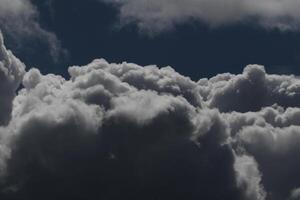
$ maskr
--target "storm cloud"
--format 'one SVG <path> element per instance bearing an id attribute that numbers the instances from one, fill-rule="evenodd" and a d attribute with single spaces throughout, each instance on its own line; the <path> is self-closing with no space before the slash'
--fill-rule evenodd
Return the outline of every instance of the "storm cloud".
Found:
<path id="1" fill-rule="evenodd" d="M 212 27 L 242 23 L 254 23 L 266 28 L 277 28 L 281 30 L 299 30 L 300 14 L 299 16 L 300 2 L 297 0 L 282 0 L 284 1 L 273 0 L 190 0 L 180 1 L 176 0 L 100 0 L 114 5 L 118 8 L 121 24 L 125 25 L 131 23 L 135 24 L 143 31 L 151 34 L 169 30 L 184 23 L 190 23 L 197 21 L 207 24 Z"/>
<path id="2" fill-rule="evenodd" d="M 85 66 L 69 66 L 69 79 L 53 74 L 44 75 L 37 69 L 32 68 L 25 73 L 25 66 L 5 48 L 1 39 L 0 85 L 1 104 L 0 147 L 0 199 L 46 199 L 108 199 L 112 200 L 127 199 L 177 199 L 274 200 L 297 199 L 299 194 L 300 183 L 299 179 L 300 113 L 299 99 L 300 91 L 300 83 L 298 77 L 283 75 L 271 75 L 266 72 L 263 66 L 255 65 L 246 66 L 242 74 L 220 74 L 209 79 L 203 78 L 196 82 L 178 73 L 170 67 L 142 66 L 126 62 L 118 64 L 110 63 L 103 59 L 98 59 Z"/>

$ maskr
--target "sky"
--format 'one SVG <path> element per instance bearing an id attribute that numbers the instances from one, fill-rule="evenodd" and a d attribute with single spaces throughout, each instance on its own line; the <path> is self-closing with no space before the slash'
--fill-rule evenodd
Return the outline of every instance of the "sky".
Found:
<path id="1" fill-rule="evenodd" d="M 217 200 L 300 200 L 300 81 L 299 77 L 300 51 L 300 2 L 295 0 L 40 0 L 0 0 L 0 199 L 7 200 L 97 200 L 198 200 L 202 199 Z"/>

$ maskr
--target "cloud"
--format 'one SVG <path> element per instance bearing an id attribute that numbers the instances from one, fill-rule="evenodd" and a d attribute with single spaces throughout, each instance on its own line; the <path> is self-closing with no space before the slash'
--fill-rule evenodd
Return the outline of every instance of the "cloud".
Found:
<path id="1" fill-rule="evenodd" d="M 258 168 L 258 164 L 256 162 L 254 158 L 247 155 L 240 155 L 242 156 L 237 156 L 236 159 L 234 166 L 236 170 L 237 174 L 237 183 L 240 187 L 244 187 L 245 192 L 244 193 L 244 198 L 251 199 L 253 199 L 262 200 L 266 198 L 266 193 L 261 183 L 261 174 Z"/>
<path id="2" fill-rule="evenodd" d="M 290 108 L 286 109 L 275 105 L 276 106 L 264 108 L 258 112 L 251 112 L 241 113 L 235 112 L 223 114 L 225 119 L 229 122 L 231 129 L 231 134 L 233 137 L 233 145 L 238 151 L 244 154 L 252 156 L 258 164 L 258 168 L 261 174 L 262 185 L 264 186 L 268 199 L 287 199 L 290 193 L 294 188 L 298 187 L 300 183 L 296 177 L 298 177 L 299 160 L 297 156 L 299 149 L 299 137 L 300 133 L 298 116 L 299 112 L 299 108 Z"/>
<path id="3" fill-rule="evenodd" d="M 60 42 L 54 33 L 43 28 L 39 23 L 39 12 L 36 7 L 32 4 L 30 0 L 0 0 L 0 30 L 2 30 L 3 34 L 10 38 L 12 44 L 10 45 L 17 51 L 28 51 L 28 49 L 34 49 L 33 44 L 33 40 L 35 45 L 39 44 L 44 47 L 46 52 L 48 52 L 54 62 L 66 55 L 66 50 L 63 49 Z"/>
<path id="4" fill-rule="evenodd" d="M 300 89 L 300 79 L 292 75 L 288 76 L 284 75 L 270 75 L 266 74 L 264 67 L 257 65 L 249 65 L 244 69 L 243 73 L 238 75 L 226 74 L 219 75 L 208 80 L 206 79 L 199 80 L 198 84 L 200 92 L 204 98 L 209 107 L 214 108 L 218 108 L 221 112 L 240 111 L 238 112 L 258 111 L 262 108 L 276 104 L 285 107 L 299 107 Z"/>
<path id="5" fill-rule="evenodd" d="M 294 189 L 291 193 L 290 199 L 292 200 L 297 199 L 300 197 L 300 188 L 296 188 L 298 189 Z"/>
<path id="6" fill-rule="evenodd" d="M 262 66 L 250 65 L 245 68 L 242 74 L 220 74 L 208 79 L 201 79 L 196 82 L 174 71 L 171 67 L 141 66 L 130 63 L 109 63 L 103 59 L 98 59 L 85 66 L 73 66 L 69 68 L 70 79 L 54 74 L 43 75 L 38 69 L 31 69 L 24 74 L 24 65 L 5 48 L 1 39 L 1 86 L 5 85 L 0 94 L 8 100 L 0 104 L 0 108 L 10 108 L 1 113 L 2 121 L 0 128 L 0 199 L 108 199 L 112 200 L 127 199 L 173 199 L 278 200 L 298 197 L 300 160 L 298 155 L 300 143 L 300 132 L 299 79 L 294 76 L 268 74 Z"/>
<path id="7" fill-rule="evenodd" d="M 22 77 L 25 72 L 25 65 L 8 50 L 5 48 L 3 38 L 1 32 L 0 35 L 0 97 L 1 95 L 0 104 L 0 125 L 3 125 L 9 122 L 11 110 L 12 110 L 12 101 L 15 96 L 15 93 L 20 83 L 21 83 Z"/>
<path id="8" fill-rule="evenodd" d="M 227 137 L 226 124 L 220 117 L 217 111 L 204 110 L 206 118 L 199 117 L 197 109 L 189 101 L 194 102 L 189 96 L 174 95 L 172 90 L 168 90 L 170 83 L 163 81 L 160 86 L 161 92 L 147 88 L 153 86 L 145 84 L 143 89 L 139 89 L 123 80 L 127 80 L 125 75 L 131 71 L 143 71 L 143 67 L 125 63 L 119 65 L 108 63 L 104 60 L 97 60 L 86 67 L 70 67 L 71 80 L 66 80 L 62 77 L 50 74 L 42 76 L 37 69 L 32 69 L 24 75 L 23 83 L 24 87 L 15 99 L 11 122 L 3 131 L 3 144 L 6 148 L 3 154 L 6 162 L 2 196 L 6 198 L 17 198 L 19 194 L 26 199 L 34 199 L 43 197 L 44 199 L 86 197 L 116 199 L 122 198 L 151 199 L 158 197 L 167 198 L 186 197 L 190 199 L 208 198 L 215 199 L 220 195 L 229 199 L 239 199 L 240 191 L 235 179 L 235 171 L 233 167 L 234 155 L 229 144 L 224 144 Z M 150 68 L 150 72 L 144 77 L 158 75 L 167 77 L 171 74 L 162 75 L 166 69 Z M 193 82 L 172 71 L 180 80 Z M 183 83 L 171 83 L 177 91 Z M 191 140 L 192 135 L 197 137 L 197 143 Z M 31 191 L 31 187 L 35 188 L 36 193 Z M 219 192 L 213 194 L 212 189 Z M 146 79 L 139 80 L 146 83 Z M 45 192 L 50 194 L 44 197 Z M 185 172 L 179 175 L 179 171 Z"/>
<path id="9" fill-rule="evenodd" d="M 251 153 L 256 159 L 259 164 L 261 171 L 264 176 L 263 181 L 266 190 L 270 192 L 270 197 L 275 196 L 271 199 L 286 199 L 292 188 L 299 187 L 300 181 L 296 178 L 299 174 L 298 170 L 300 162 L 297 156 L 299 149 L 299 126 L 293 126 L 282 128 L 277 128 L 266 126 L 267 127 L 253 126 L 243 128 L 240 135 L 242 143 L 243 143 L 247 151 Z M 288 174 L 294 174 L 291 176 Z"/>
<path id="10" fill-rule="evenodd" d="M 300 7 L 299 1 L 295 0 L 286 0 L 282 1 L 274 0 L 225 0 L 189 0 L 185 1 L 171 0 L 155 0 L 151 1 L 145 0 L 100 0 L 116 6 L 118 8 L 120 17 L 121 24 L 135 24 L 143 31 L 149 34 L 155 33 L 172 29 L 177 25 L 194 21 L 199 21 L 213 27 L 241 23 L 253 22 L 267 28 L 278 28 L 282 30 L 292 30 L 299 29 L 300 16 L 298 11 Z"/>

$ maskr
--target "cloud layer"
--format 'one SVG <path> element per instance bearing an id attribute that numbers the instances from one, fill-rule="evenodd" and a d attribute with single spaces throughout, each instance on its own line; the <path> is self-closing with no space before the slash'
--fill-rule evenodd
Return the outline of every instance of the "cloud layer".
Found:
<path id="1" fill-rule="evenodd" d="M 269 75 L 261 65 L 248 65 L 240 75 L 220 74 L 210 79 L 201 79 L 197 82 L 179 74 L 170 67 L 142 66 L 125 62 L 120 64 L 109 63 L 103 59 L 98 59 L 85 66 L 73 66 L 69 68 L 70 79 L 51 74 L 43 75 L 36 69 L 31 69 L 24 74 L 24 65 L 5 48 L 1 39 L 0 85 L 7 85 L 0 92 L 4 100 L 0 106 L 6 112 L 1 112 L 0 141 L 0 199 L 108 199 L 112 200 L 125 199 L 152 199 L 271 200 L 298 199 L 300 186 L 299 175 L 300 160 L 298 155 L 300 143 L 300 110 L 299 106 L 300 82 L 298 78 L 293 76 Z M 15 93 L 22 79 L 22 89 Z"/>
<path id="2" fill-rule="evenodd" d="M 278 28 L 284 30 L 299 29 L 300 16 L 299 12 L 300 6 L 300 2 L 297 0 L 284 0 L 282 1 L 274 0 L 193 0 L 177 1 L 179 0 L 154 0 L 150 1 L 146 0 L 100 0 L 116 5 L 119 10 L 120 18 L 122 24 L 135 23 L 143 31 L 147 33 L 155 33 L 171 29 L 175 26 L 184 23 L 188 23 L 192 21 L 198 21 L 203 22 L 213 27 L 231 24 L 253 22 L 267 28 Z"/>

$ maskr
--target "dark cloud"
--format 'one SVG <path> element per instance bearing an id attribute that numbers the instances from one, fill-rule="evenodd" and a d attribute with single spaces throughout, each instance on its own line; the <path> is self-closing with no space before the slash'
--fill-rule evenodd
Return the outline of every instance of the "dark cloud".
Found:
<path id="1" fill-rule="evenodd" d="M 42 76 L 36 68 L 31 70 L 24 76 L 23 83 L 25 88 L 20 91 L 14 102 L 13 118 L 4 133 L 10 153 L 6 159 L 6 170 L 3 193 L 4 198 L 20 199 L 20 197 L 29 199 L 42 198 L 46 199 L 61 198 L 93 199 L 97 198 L 116 199 L 123 198 L 127 199 L 182 198 L 186 197 L 190 199 L 208 198 L 213 199 L 223 198 L 228 199 L 238 199 L 243 194 L 236 182 L 233 164 L 235 160 L 233 152 L 229 144 L 223 144 L 228 136 L 228 132 L 223 132 L 227 124 L 221 120 L 217 111 L 203 111 L 207 117 L 203 118 L 198 115 L 197 107 L 192 106 L 184 96 L 176 96 L 169 92 L 159 92 L 145 88 L 141 90 L 125 82 L 108 70 L 116 69 L 115 73 L 125 70 L 127 64 L 129 69 L 143 70 L 142 67 L 125 63 L 120 65 L 110 64 L 103 60 L 99 60 L 86 67 L 70 67 L 71 80 L 66 80 L 62 77 L 51 75 Z M 191 140 L 191 136 L 196 136 L 197 143 Z M 91 101 L 90 95 L 96 95 L 92 99 L 100 101 Z M 102 95 L 106 97 L 100 98 L 95 98 Z M 161 71 L 157 69 L 156 74 Z"/>
<path id="2" fill-rule="evenodd" d="M 161 68 L 154 66 L 143 67 L 129 63 L 116 64 L 107 62 L 103 59 L 96 60 L 85 66 L 73 66 L 69 68 L 70 79 L 52 74 L 42 75 L 38 69 L 30 69 L 23 77 L 24 67 L 2 44 L 2 74 L 1 84 L 6 85 L 4 92 L 9 91 L 7 104 L 0 104 L 5 107 L 10 106 L 2 115 L 7 123 L 2 123 L 0 129 L 0 199 L 47 199 L 144 199 L 148 200 L 159 199 L 263 200 L 277 200 L 294 199 L 299 196 L 299 153 L 300 136 L 299 119 L 300 115 L 299 100 L 299 81 L 297 77 L 273 75 L 267 74 L 262 66 L 254 65 L 247 66 L 241 75 L 221 74 L 209 79 L 202 79 L 196 82 L 175 72 L 171 67 Z M 22 78 L 22 87 L 15 93 Z"/>

